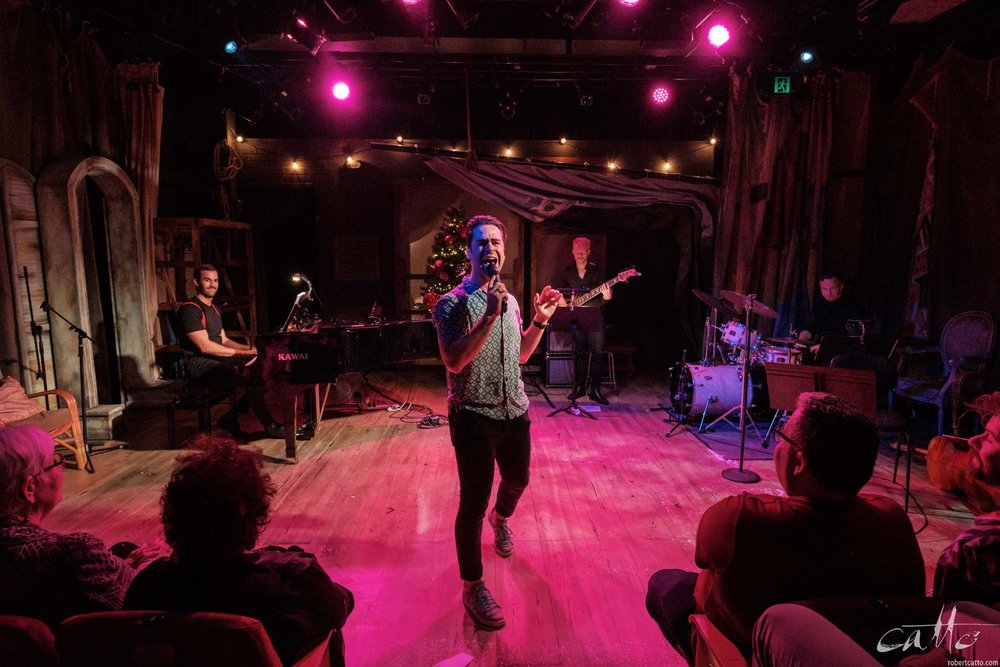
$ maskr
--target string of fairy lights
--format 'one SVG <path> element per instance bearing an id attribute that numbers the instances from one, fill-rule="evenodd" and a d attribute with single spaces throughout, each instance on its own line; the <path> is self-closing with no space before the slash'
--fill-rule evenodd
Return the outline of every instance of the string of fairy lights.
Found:
<path id="1" fill-rule="evenodd" d="M 719 141 L 714 135 L 704 141 L 685 142 L 693 145 L 684 150 L 676 151 L 657 160 L 653 163 L 647 162 L 640 166 L 630 164 L 619 158 L 610 157 L 600 163 L 563 161 L 558 157 L 537 158 L 525 155 L 516 148 L 516 142 L 502 143 L 496 152 L 486 151 L 477 152 L 480 156 L 493 158 L 499 161 L 511 160 L 511 162 L 561 164 L 565 166 L 594 170 L 604 170 L 608 172 L 628 172 L 644 174 L 656 173 L 682 175 L 677 169 L 687 156 L 708 150 L 714 150 Z M 457 144 L 451 144 L 450 150 L 433 145 L 421 145 L 419 141 L 408 140 L 402 135 L 396 135 L 392 143 L 401 148 L 411 148 L 415 153 L 422 150 L 437 153 L 457 155 L 463 153 Z M 329 158 L 343 158 L 343 166 L 353 169 L 360 168 L 362 161 L 359 156 L 372 149 L 367 148 L 349 152 L 343 151 L 330 154 Z M 306 158 L 295 156 L 286 156 L 285 169 L 292 174 L 300 174 L 306 170 Z M 541 147 L 547 143 L 582 151 L 584 147 L 569 141 L 568 137 L 562 136 L 551 142 L 541 142 Z M 239 145 L 252 140 L 238 133 L 235 138 Z M 376 146 L 388 146 L 390 142 L 375 143 Z"/>

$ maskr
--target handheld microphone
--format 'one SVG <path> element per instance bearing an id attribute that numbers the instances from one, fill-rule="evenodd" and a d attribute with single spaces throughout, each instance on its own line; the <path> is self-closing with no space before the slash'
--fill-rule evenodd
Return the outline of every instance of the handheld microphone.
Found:
<path id="1" fill-rule="evenodd" d="M 497 266 L 497 260 L 494 258 L 487 258 L 482 265 L 483 270 L 491 279 L 499 277 L 499 270 Z M 507 299 L 505 294 L 501 303 L 501 313 L 507 313 Z"/>

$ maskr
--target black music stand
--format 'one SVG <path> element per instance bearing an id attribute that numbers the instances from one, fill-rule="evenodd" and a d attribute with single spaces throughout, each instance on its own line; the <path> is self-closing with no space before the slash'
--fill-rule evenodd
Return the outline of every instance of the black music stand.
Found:
<path id="1" fill-rule="evenodd" d="M 574 392 L 577 386 L 577 344 L 575 335 L 578 331 L 589 332 L 599 331 L 603 325 L 601 309 L 597 307 L 558 307 L 549 321 L 550 325 L 550 331 L 567 331 L 573 333 L 573 342 L 572 346 L 573 356 L 573 374 L 572 389 Z M 595 416 L 586 411 L 581 409 L 574 398 L 566 405 L 551 412 L 548 416 L 553 416 L 562 412 L 567 412 L 579 416 L 585 416 L 596 421 Z M 600 383 L 600 377 L 595 380 Z"/>

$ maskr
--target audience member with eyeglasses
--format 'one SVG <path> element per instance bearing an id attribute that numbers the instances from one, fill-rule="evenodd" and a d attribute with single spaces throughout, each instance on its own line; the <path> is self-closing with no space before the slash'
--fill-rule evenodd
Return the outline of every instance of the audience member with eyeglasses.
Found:
<path id="1" fill-rule="evenodd" d="M 62 500 L 64 456 L 56 451 L 54 441 L 47 432 L 35 426 L 8 426 L 0 429 L 0 613 L 33 617 L 54 626 L 67 617 L 79 613 L 120 609 L 125 593 L 138 568 L 159 554 L 160 547 L 154 544 L 138 548 L 131 544 L 131 553 L 124 558 L 114 555 L 98 538 L 86 533 L 59 534 L 45 529 L 40 524 Z"/>
<path id="2" fill-rule="evenodd" d="M 773 454 L 777 477 L 786 495 L 744 493 L 723 499 L 705 511 L 698 528 L 694 556 L 701 573 L 661 569 L 650 578 L 646 599 L 647 609 L 671 645 L 689 661 L 693 660 L 689 615 L 703 612 L 746 656 L 750 656 L 752 630 L 757 619 L 771 605 L 816 597 L 922 595 L 925 577 L 922 557 L 909 518 L 895 501 L 882 496 L 858 495 L 873 473 L 879 442 L 876 424 L 843 399 L 825 393 L 803 393 L 798 400 L 797 407 L 781 431 Z"/>

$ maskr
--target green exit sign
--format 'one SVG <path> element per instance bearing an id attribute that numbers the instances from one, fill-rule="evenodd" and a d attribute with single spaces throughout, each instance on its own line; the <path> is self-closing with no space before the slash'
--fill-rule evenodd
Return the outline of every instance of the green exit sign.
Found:
<path id="1" fill-rule="evenodd" d="M 791 76 L 774 76 L 774 85 L 773 92 L 776 94 L 787 94 L 791 93 Z"/>

